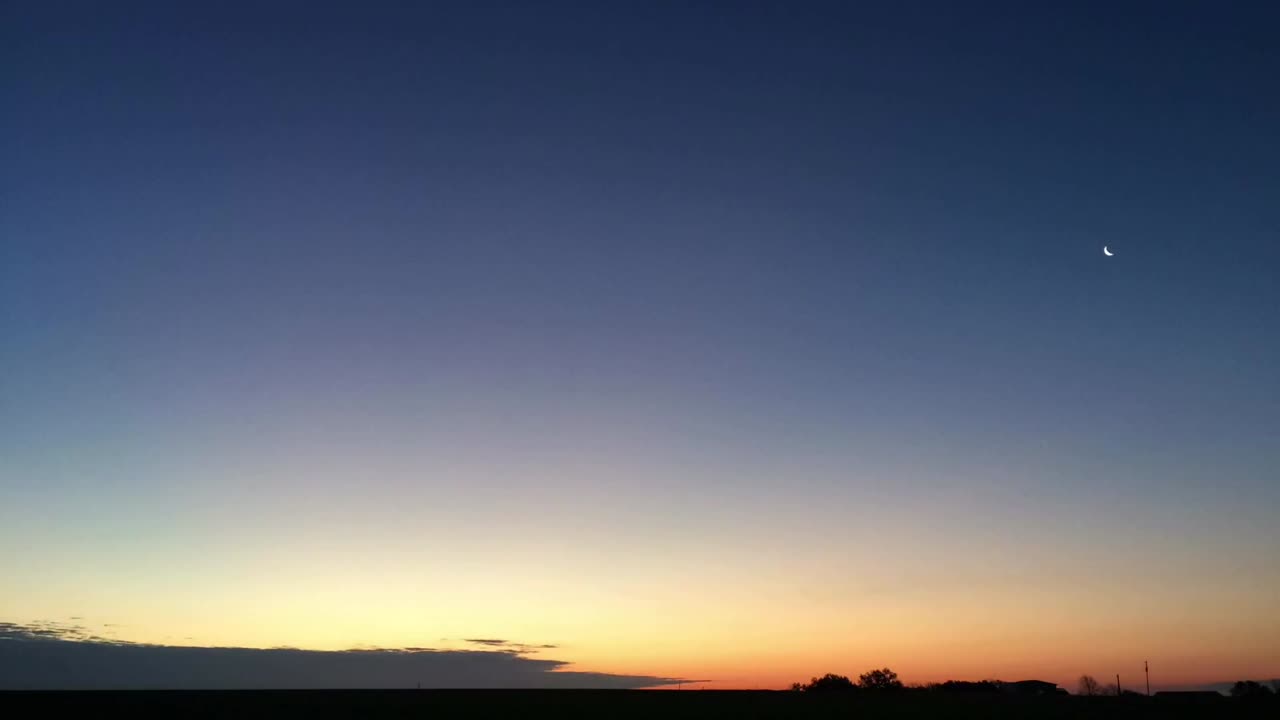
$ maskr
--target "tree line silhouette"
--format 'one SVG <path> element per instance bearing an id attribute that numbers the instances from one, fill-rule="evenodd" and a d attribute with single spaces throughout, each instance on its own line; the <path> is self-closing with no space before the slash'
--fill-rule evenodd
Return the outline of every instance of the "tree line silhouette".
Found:
<path id="1" fill-rule="evenodd" d="M 869 692 L 932 691 L 946 693 L 1007 693 L 1049 695 L 1064 695 L 1068 692 L 1051 683 L 1036 681 L 1005 682 L 1001 680 L 963 681 L 949 680 L 945 682 L 911 686 L 904 685 L 895 671 L 887 667 L 870 670 L 860 675 L 856 682 L 844 675 L 828 673 L 820 677 L 813 677 L 806 683 L 795 682 L 790 687 L 791 691 L 812 693 L 847 692 Z M 1104 685 L 1092 676 L 1085 674 L 1078 679 L 1076 694 L 1081 696 L 1116 697 L 1135 696 L 1144 697 L 1145 693 L 1121 688 L 1114 683 Z M 1271 681 L 1270 686 L 1251 680 L 1240 680 L 1230 688 L 1230 695 L 1235 698 L 1280 700 L 1280 679 Z"/>
<path id="2" fill-rule="evenodd" d="M 1280 696 L 1280 679 L 1271 681 L 1270 687 L 1253 680 L 1247 680 L 1237 681 L 1230 690 L 1232 697 L 1246 698 L 1250 699 L 1269 698 Z"/>
<path id="3" fill-rule="evenodd" d="M 792 683 L 791 690 L 799 692 L 858 692 L 887 693 L 924 690 L 951 693 L 1008 693 L 1041 695 L 1065 692 L 1052 683 L 1037 681 L 1006 682 L 999 680 L 985 680 L 977 682 L 949 680 L 945 682 L 911 687 L 905 686 L 895 671 L 887 667 L 870 670 L 860 675 L 856 682 L 846 676 L 832 673 L 812 678 L 808 683 Z"/>
<path id="4" fill-rule="evenodd" d="M 860 676 L 856 684 L 846 676 L 829 673 L 821 677 L 812 678 L 808 683 L 793 683 L 791 689 L 795 691 L 810 692 L 846 691 L 857 689 L 875 691 L 887 691 L 902 690 L 904 686 L 895 672 L 888 668 L 881 668 L 868 671 Z"/>

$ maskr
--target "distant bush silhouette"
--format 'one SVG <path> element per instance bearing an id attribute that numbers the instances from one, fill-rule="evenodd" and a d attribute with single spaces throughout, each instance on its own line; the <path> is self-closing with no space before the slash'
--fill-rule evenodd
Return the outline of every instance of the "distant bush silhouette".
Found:
<path id="1" fill-rule="evenodd" d="M 998 680 L 985 680 L 976 682 L 970 681 L 957 681 L 951 680 L 930 686 L 931 690 L 947 693 L 998 693 L 1002 691 L 1004 683 Z"/>
<path id="2" fill-rule="evenodd" d="M 903 688 L 903 684 L 895 672 L 888 668 L 873 669 L 859 676 L 858 687 L 867 690 L 899 690 Z"/>
<path id="3" fill-rule="evenodd" d="M 1132 696 L 1144 696 L 1144 694 L 1130 689 L 1122 689 L 1114 683 L 1109 683 L 1104 687 L 1098 691 L 1098 695 L 1111 697 Z"/>
<path id="4" fill-rule="evenodd" d="M 796 683 L 792 685 L 792 690 L 807 692 L 851 691 L 855 689 L 854 683 L 846 676 L 829 673 L 821 677 L 813 678 L 806 684 Z"/>
<path id="5" fill-rule="evenodd" d="M 1085 674 L 1079 678 L 1077 691 L 1079 695 L 1092 696 L 1102 694 L 1102 688 L 1100 684 L 1096 679 L 1089 675 Z"/>
<path id="6" fill-rule="evenodd" d="M 1252 698 L 1269 697 L 1273 695 L 1272 689 L 1256 681 L 1249 680 L 1245 681 L 1237 681 L 1230 690 L 1231 697 L 1244 698 Z"/>

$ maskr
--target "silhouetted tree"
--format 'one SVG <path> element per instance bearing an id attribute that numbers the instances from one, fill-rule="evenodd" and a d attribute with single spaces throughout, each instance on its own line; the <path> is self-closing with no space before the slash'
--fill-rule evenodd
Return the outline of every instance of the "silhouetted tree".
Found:
<path id="1" fill-rule="evenodd" d="M 1120 688 L 1114 683 L 1108 683 L 1098 694 L 1106 696 L 1120 696 Z"/>
<path id="2" fill-rule="evenodd" d="M 807 692 L 849 691 L 855 689 L 853 682 L 846 676 L 829 673 L 819 678 L 813 678 L 806 684 L 793 684 L 792 689 Z"/>
<path id="3" fill-rule="evenodd" d="M 897 690 L 903 688 L 903 684 L 898 678 L 897 674 L 889 668 L 873 669 L 859 676 L 858 687 L 869 690 Z"/>
<path id="4" fill-rule="evenodd" d="M 1080 677 L 1078 681 L 1078 694 L 1088 696 L 1094 696 L 1101 694 L 1101 685 L 1096 679 L 1089 675 L 1085 674 Z"/>
<path id="5" fill-rule="evenodd" d="M 1230 690 L 1231 697 L 1244 698 L 1253 698 L 1266 697 L 1273 694 L 1272 689 L 1256 681 L 1249 680 L 1245 681 L 1237 681 Z"/>

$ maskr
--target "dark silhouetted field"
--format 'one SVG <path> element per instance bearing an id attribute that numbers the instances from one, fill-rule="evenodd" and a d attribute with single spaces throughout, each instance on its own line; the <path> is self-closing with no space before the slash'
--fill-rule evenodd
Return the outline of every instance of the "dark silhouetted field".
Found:
<path id="1" fill-rule="evenodd" d="M 949 696 L 930 693 L 906 693 L 883 697 L 860 695 L 820 695 L 766 691 L 601 691 L 547 690 L 478 691 L 387 690 L 283 691 L 152 691 L 0 692 L 0 717 L 26 717 L 321 718 L 473 718 L 478 717 L 545 718 L 651 718 L 655 720 L 690 718 L 1183 718 L 1279 717 L 1276 702 L 1249 702 L 1225 698 L 1196 701 L 1138 697 L 1128 698 Z"/>

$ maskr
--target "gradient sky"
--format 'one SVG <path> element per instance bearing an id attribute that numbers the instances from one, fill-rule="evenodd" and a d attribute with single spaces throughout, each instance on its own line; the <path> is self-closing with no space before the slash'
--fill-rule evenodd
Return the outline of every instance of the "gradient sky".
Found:
<path id="1" fill-rule="evenodd" d="M 0 37 L 0 620 L 22 623 L 80 618 L 128 640 L 262 647 L 442 646 L 474 636 L 553 644 L 574 670 L 709 679 L 718 687 L 781 687 L 812 675 L 890 665 L 908 680 L 1138 675 L 1149 658 L 1157 685 L 1280 675 L 1280 104 L 1277 6 L 1265 3 L 490 3 L 4 3 Z"/>

